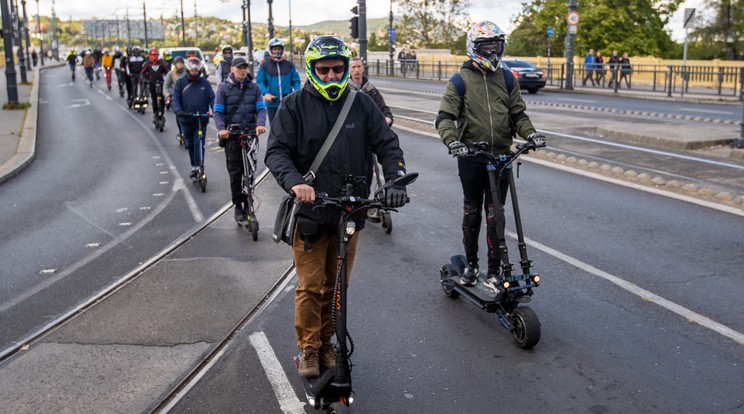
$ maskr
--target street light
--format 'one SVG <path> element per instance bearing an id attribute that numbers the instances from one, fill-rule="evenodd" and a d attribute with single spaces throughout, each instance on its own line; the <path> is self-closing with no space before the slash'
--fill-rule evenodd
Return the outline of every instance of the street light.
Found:
<path id="1" fill-rule="evenodd" d="M 8 3 L 4 0 L 0 0 L 0 12 L 2 15 L 2 29 L 4 41 L 5 63 L 6 83 L 8 99 L 8 104 L 12 105 L 16 105 L 19 103 L 15 66 L 13 59 L 13 43 L 12 26 L 10 22 L 10 15 L 8 7 Z"/>
<path id="2" fill-rule="evenodd" d="M 289 4 L 289 47 L 290 61 L 293 61 L 293 47 L 292 28 L 291 7 L 291 0 L 288 0 Z"/>
<path id="3" fill-rule="evenodd" d="M 393 23 L 394 19 L 393 10 L 393 0 L 390 0 L 389 21 L 388 37 L 389 49 L 389 76 L 394 76 L 394 60 L 393 39 Z"/>
<path id="4" fill-rule="evenodd" d="M 43 38 L 41 30 L 41 25 L 39 5 L 39 0 L 36 0 L 37 8 L 37 35 L 39 40 L 40 50 L 40 62 L 41 66 L 45 66 L 45 60 L 44 62 L 45 55 L 43 47 Z"/>

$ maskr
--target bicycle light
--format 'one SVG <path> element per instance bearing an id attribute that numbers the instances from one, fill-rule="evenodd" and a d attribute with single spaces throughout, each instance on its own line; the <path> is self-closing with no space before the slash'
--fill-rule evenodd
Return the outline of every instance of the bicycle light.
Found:
<path id="1" fill-rule="evenodd" d="M 355 222 L 351 221 L 346 223 L 346 234 L 350 236 L 354 234 L 356 229 L 356 227 Z"/>

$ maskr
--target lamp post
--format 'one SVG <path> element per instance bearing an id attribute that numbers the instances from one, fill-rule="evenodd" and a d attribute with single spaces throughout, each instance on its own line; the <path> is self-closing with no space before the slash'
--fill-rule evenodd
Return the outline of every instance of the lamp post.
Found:
<path id="1" fill-rule="evenodd" d="M 389 21 L 388 39 L 389 47 L 389 76 L 394 76 L 394 60 L 393 39 L 393 23 L 394 19 L 393 10 L 393 0 L 390 0 Z"/>
<path id="2" fill-rule="evenodd" d="M 186 47 L 185 30 L 184 9 L 183 6 L 183 0 L 180 0 L 181 14 L 181 22 L 182 42 L 182 47 Z"/>
<path id="3" fill-rule="evenodd" d="M 251 21 L 251 12 L 250 10 L 251 4 L 250 0 L 244 0 L 243 8 L 244 12 L 244 21 L 245 41 L 248 48 L 248 59 L 252 74 L 254 69 L 253 50 L 252 30 Z"/>
<path id="4" fill-rule="evenodd" d="M 268 28 L 269 39 L 274 38 L 274 30 L 273 19 L 272 6 L 273 0 L 267 0 L 269 10 L 268 25 L 267 30 Z"/>
<path id="5" fill-rule="evenodd" d="M 25 34 L 25 51 L 27 59 L 31 58 L 30 57 L 29 50 L 30 41 L 29 37 L 28 22 L 26 7 L 26 0 L 21 0 L 23 15 L 23 25 Z M 32 67 L 30 63 L 29 69 Z M 23 37 L 24 33 L 21 34 Z"/>
<path id="6" fill-rule="evenodd" d="M 20 74 L 22 83 L 28 83 L 27 79 L 26 66 L 25 64 L 26 60 L 24 52 L 23 41 L 23 28 L 21 19 L 20 19 L 17 1 L 11 1 L 11 13 L 17 21 L 18 45 L 17 53 L 18 57 Z"/>
<path id="7" fill-rule="evenodd" d="M 293 45 L 292 28 L 291 7 L 291 0 L 287 0 L 289 1 L 289 45 L 290 61 L 294 62 L 293 61 Z"/>
<path id="8" fill-rule="evenodd" d="M 145 49 L 149 49 L 148 34 L 147 28 L 147 24 L 146 9 L 145 3 L 143 0 L 143 21 L 144 31 Z"/>
<path id="9" fill-rule="evenodd" d="M 41 66 L 45 66 L 45 55 L 43 47 L 43 39 L 41 29 L 41 24 L 39 6 L 39 0 L 36 0 L 37 8 L 37 35 L 39 40 L 40 50 L 40 62 Z"/>
<path id="10" fill-rule="evenodd" d="M 12 25 L 10 21 L 10 15 L 8 7 L 8 3 L 4 0 L 0 0 L 0 11 L 2 14 L 2 29 L 4 42 L 5 62 L 6 84 L 9 104 L 14 105 L 18 105 L 18 93 L 15 68 L 13 56 L 13 46 Z"/>

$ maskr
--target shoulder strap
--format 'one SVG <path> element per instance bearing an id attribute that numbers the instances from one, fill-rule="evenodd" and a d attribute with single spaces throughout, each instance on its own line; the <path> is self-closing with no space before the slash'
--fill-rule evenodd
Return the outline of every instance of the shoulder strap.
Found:
<path id="1" fill-rule="evenodd" d="M 513 74 L 510 70 L 504 70 L 503 69 L 507 92 L 510 96 L 514 86 L 515 78 Z"/>
<path id="2" fill-rule="evenodd" d="M 339 115 L 320 150 L 316 156 L 308 172 L 304 177 L 307 183 L 311 183 L 315 177 L 315 172 L 321 164 L 327 153 L 337 137 L 340 129 L 347 117 L 351 106 L 356 96 L 357 92 L 351 89 L 344 104 Z"/>

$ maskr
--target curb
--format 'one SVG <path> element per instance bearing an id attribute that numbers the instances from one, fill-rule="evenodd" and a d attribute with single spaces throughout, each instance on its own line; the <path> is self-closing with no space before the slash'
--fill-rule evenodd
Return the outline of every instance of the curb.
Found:
<path id="1" fill-rule="evenodd" d="M 33 162 L 36 156 L 36 135 L 38 116 L 38 104 L 40 73 L 41 68 L 34 70 L 34 77 L 31 92 L 29 98 L 30 107 L 26 111 L 23 123 L 20 130 L 21 134 L 18 145 L 17 153 L 8 161 L 0 167 L 0 183 L 4 183 L 17 175 L 30 164 Z"/>

